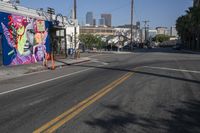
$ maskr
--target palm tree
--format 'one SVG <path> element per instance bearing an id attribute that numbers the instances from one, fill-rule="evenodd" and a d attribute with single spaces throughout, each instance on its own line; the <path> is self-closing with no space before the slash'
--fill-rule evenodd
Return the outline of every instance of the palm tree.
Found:
<path id="1" fill-rule="evenodd" d="M 178 18 L 176 23 L 176 27 L 179 35 L 180 36 L 183 43 L 184 43 L 184 47 L 192 49 L 200 49 L 200 7 L 190 7 L 186 12 L 187 14 Z"/>
<path id="2" fill-rule="evenodd" d="M 199 44 L 200 40 L 199 42 L 200 36 L 200 7 L 194 7 L 192 10 L 192 17 L 191 18 L 193 27 L 193 31 L 195 35 L 195 39 L 196 49 L 200 50 L 200 42 Z"/>

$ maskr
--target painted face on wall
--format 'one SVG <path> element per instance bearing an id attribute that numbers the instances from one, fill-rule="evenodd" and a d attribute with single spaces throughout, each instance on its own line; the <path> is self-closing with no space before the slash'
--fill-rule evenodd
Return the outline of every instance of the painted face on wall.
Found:
<path id="1" fill-rule="evenodd" d="M 44 57 L 44 52 L 40 50 L 36 53 L 38 60 L 39 61 L 43 61 Z"/>
<path id="2" fill-rule="evenodd" d="M 8 15 L 8 24 L 3 24 L 3 21 L 0 26 L 4 27 L 3 28 L 5 37 L 8 43 L 9 44 L 5 43 L 5 47 L 9 46 L 9 50 L 10 48 L 13 50 L 8 51 L 7 55 L 5 56 L 10 56 L 9 58 L 11 61 L 11 65 L 23 64 L 27 64 L 36 62 L 41 61 L 44 59 L 46 51 L 46 39 L 48 35 L 48 31 L 45 27 L 45 22 L 42 20 L 38 20 L 22 16 L 16 15 Z"/>
<path id="3" fill-rule="evenodd" d="M 42 44 L 35 46 L 35 57 L 37 61 L 43 61 L 45 57 L 45 53 L 46 49 L 45 45 L 40 45 Z"/>
<path id="4" fill-rule="evenodd" d="M 17 35 L 21 36 L 24 35 L 25 29 L 25 27 L 21 25 L 21 26 L 18 27 L 17 31 Z"/>

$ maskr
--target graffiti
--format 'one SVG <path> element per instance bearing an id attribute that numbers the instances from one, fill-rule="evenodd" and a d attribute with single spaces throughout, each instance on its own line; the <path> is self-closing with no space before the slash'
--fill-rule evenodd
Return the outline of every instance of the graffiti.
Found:
<path id="1" fill-rule="evenodd" d="M 45 22 L 42 20 L 37 20 L 32 18 L 16 15 L 8 15 L 8 23 L 6 24 L 5 22 L 1 22 L 1 24 L 5 38 L 6 38 L 7 42 L 6 44 L 10 47 L 11 50 L 7 52 L 7 56 L 9 56 L 11 60 L 10 66 L 11 65 L 28 64 L 43 61 L 45 57 L 46 52 L 46 48 L 45 44 L 47 39 L 48 34 L 48 30 L 45 26 Z"/>

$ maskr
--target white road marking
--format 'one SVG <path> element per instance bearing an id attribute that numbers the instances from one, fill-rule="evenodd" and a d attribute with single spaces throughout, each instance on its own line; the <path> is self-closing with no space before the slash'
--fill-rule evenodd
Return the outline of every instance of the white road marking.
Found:
<path id="1" fill-rule="evenodd" d="M 2 95 L 17 91 L 22 90 L 26 88 L 28 88 L 38 85 L 42 84 L 56 80 L 67 77 L 77 74 L 90 70 L 95 68 L 89 68 L 87 69 L 86 69 L 72 73 L 64 75 L 54 78 L 47 80 L 46 80 L 36 83 L 29 85 L 24 86 L 22 87 L 7 91 L 3 92 L 0 93 L 0 95 Z"/>
<path id="2" fill-rule="evenodd" d="M 104 65 L 108 65 L 108 63 L 100 61 L 97 59 L 92 59 L 91 61 L 95 63 L 100 63 Z"/>
<path id="3" fill-rule="evenodd" d="M 172 71 L 183 72 L 193 73 L 200 74 L 200 71 L 187 70 L 181 69 L 168 68 L 164 67 L 156 67 L 146 66 L 142 66 L 145 68 L 155 69 L 166 70 Z"/>
<path id="4" fill-rule="evenodd" d="M 43 99 L 36 100 L 32 102 L 27 105 L 24 105 L 24 107 L 28 106 L 32 106 L 40 103 L 49 99 L 49 97 L 45 97 L 47 98 L 41 98 Z"/>

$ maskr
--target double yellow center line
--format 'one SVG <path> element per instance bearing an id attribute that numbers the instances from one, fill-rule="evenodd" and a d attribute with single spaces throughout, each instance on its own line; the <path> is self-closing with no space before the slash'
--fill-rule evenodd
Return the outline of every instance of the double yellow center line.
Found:
<path id="1" fill-rule="evenodd" d="M 53 119 L 39 128 L 34 131 L 33 133 L 50 133 L 54 132 L 63 125 L 73 118 L 86 108 L 98 100 L 109 92 L 122 83 L 126 80 L 131 76 L 134 74 L 131 72 L 128 73 L 124 75 L 120 78 L 114 81 L 97 92 L 83 101 L 79 103 L 70 109 Z"/>

